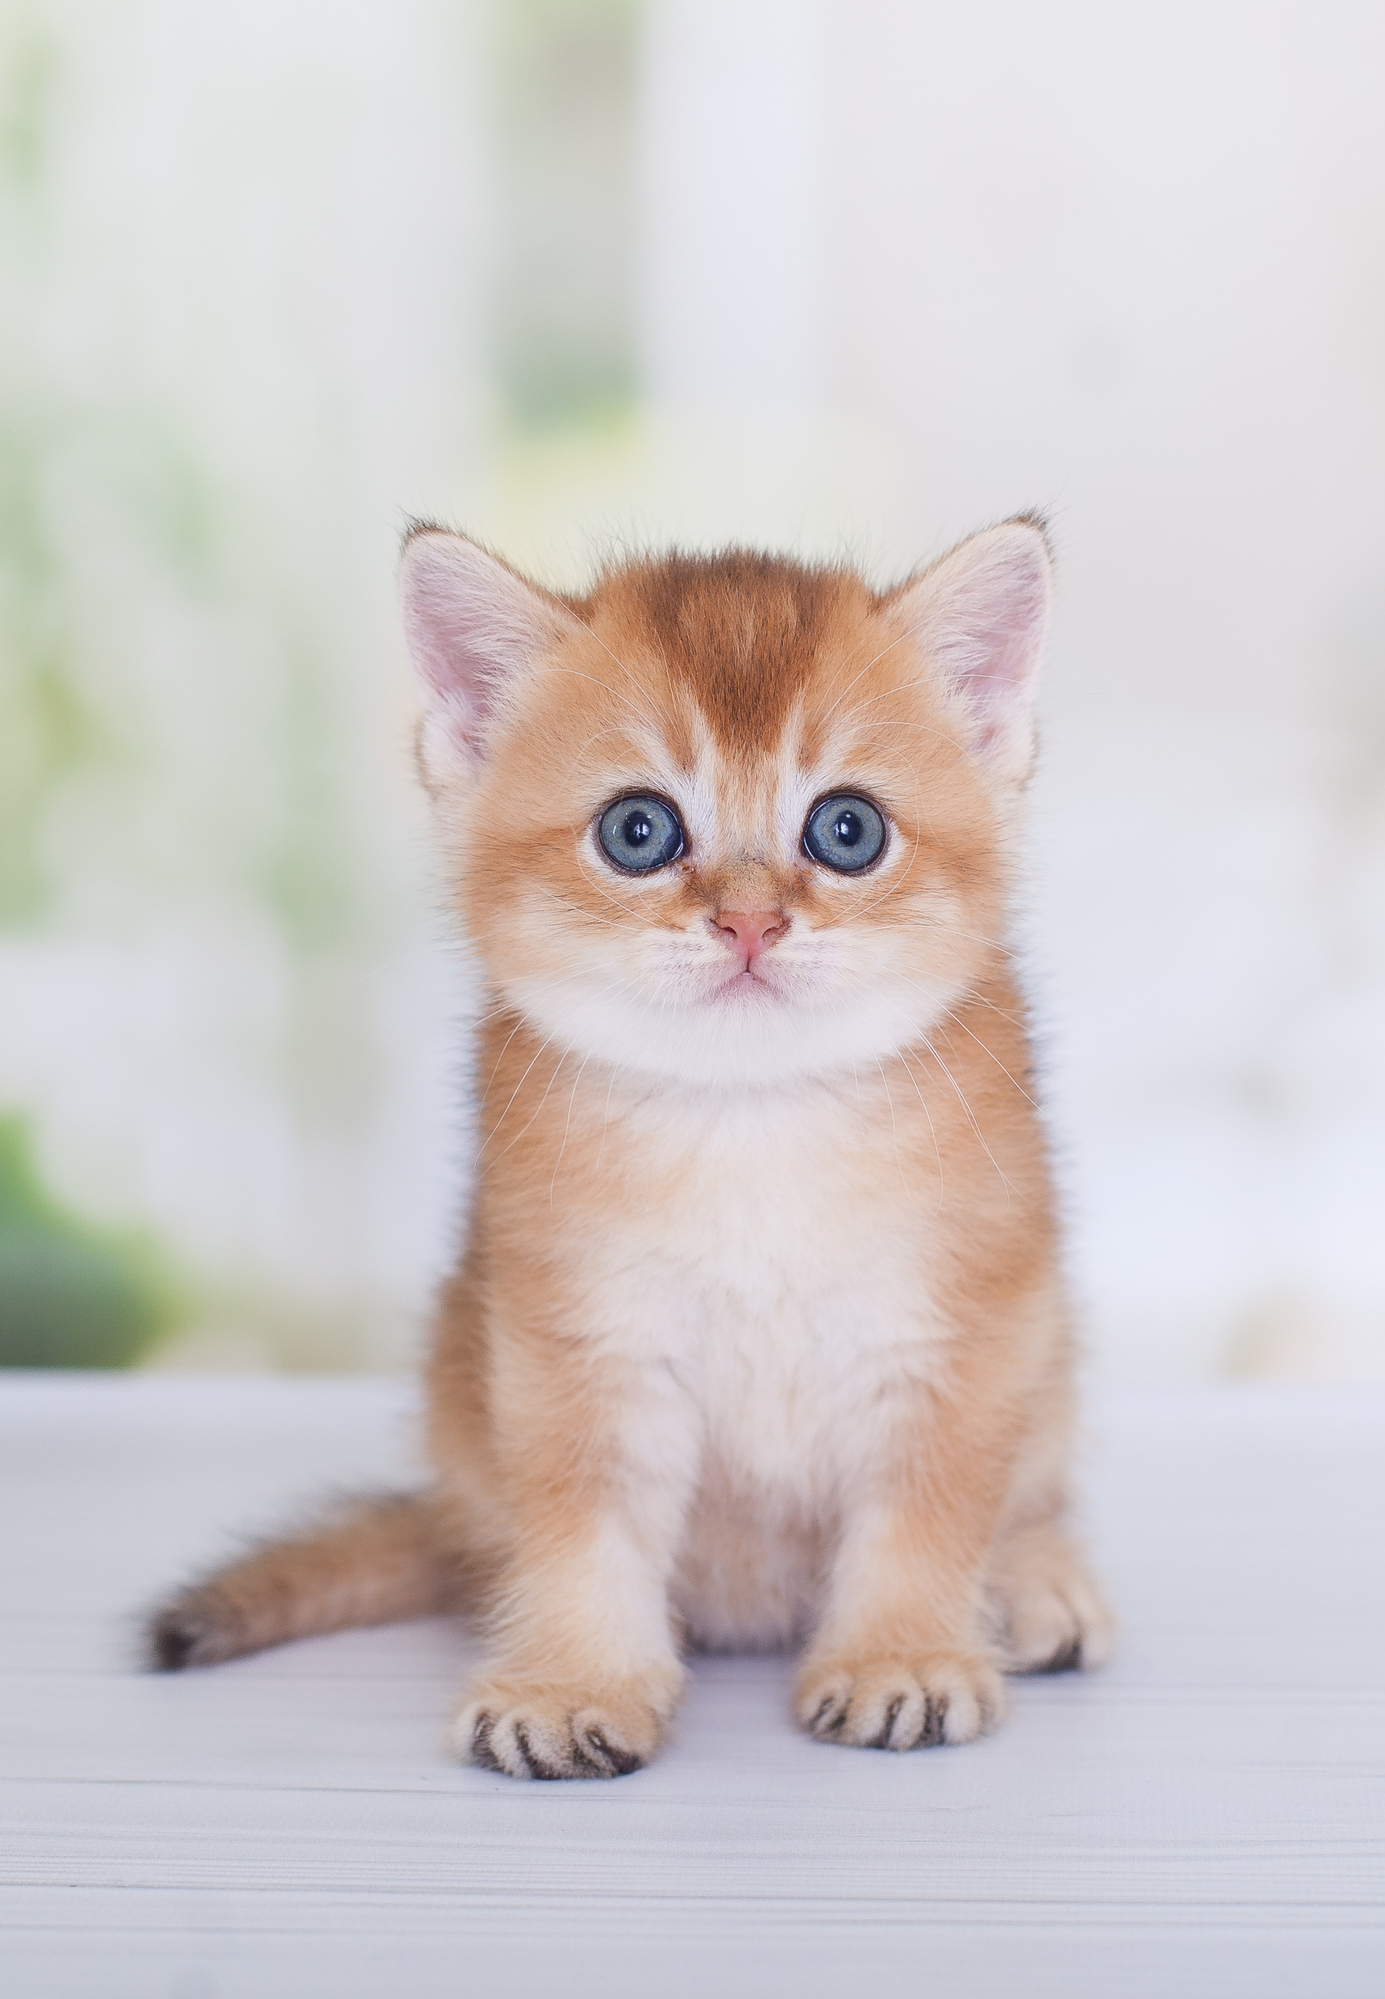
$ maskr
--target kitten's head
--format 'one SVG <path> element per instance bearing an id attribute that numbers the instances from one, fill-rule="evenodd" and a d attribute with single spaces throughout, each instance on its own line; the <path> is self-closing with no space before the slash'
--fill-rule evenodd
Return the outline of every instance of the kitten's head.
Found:
<path id="1" fill-rule="evenodd" d="M 425 696 L 420 763 L 436 808 L 450 888 L 499 993 L 558 1045 L 621 1067 L 707 1084 L 758 1085 L 870 1064 L 917 1039 L 982 974 L 1003 925 L 1018 808 L 1033 749 L 1032 699 L 1050 598 L 1050 564 L 1041 527 L 1022 519 L 981 533 L 899 588 L 876 594 L 856 574 L 742 552 L 635 562 L 607 573 L 585 599 L 551 596 L 461 536 L 424 528 L 409 537 L 400 577 L 406 633 Z"/>

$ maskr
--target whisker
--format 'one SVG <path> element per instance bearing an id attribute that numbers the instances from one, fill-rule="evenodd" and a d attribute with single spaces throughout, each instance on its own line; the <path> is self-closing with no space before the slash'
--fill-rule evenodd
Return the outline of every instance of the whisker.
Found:
<path id="1" fill-rule="evenodd" d="M 554 1033 L 550 1033 L 541 1044 L 525 1070 L 510 1097 L 496 1124 L 479 1149 L 476 1155 L 477 1163 L 493 1139 L 497 1135 L 503 1124 L 508 1113 L 528 1076 L 546 1048 L 555 1037 Z"/>
<path id="2" fill-rule="evenodd" d="M 1013 1086 L 1035 1109 L 1039 1108 L 1035 1101 L 994 1053 L 967 1025 L 954 1010 L 949 1008 L 945 1016 L 955 1022 L 981 1048 L 1003 1073 Z"/>
<path id="3" fill-rule="evenodd" d="M 962 996 L 962 1002 L 968 1004 L 979 1004 L 994 1012 L 1001 1018 L 1014 1025 L 1021 1025 L 1023 1017 L 1021 1013 L 1009 1011 L 999 1006 L 974 989 L 969 989 Z"/>
<path id="4" fill-rule="evenodd" d="M 603 1117 L 602 1135 L 599 1147 L 595 1170 L 599 1172 L 603 1156 L 609 1121 L 611 1095 L 619 1068 L 613 1066 L 606 1096 Z"/>
<path id="5" fill-rule="evenodd" d="M 482 1013 L 467 1017 L 466 1024 L 473 1031 L 506 1014 L 522 1011 L 509 996 L 496 997 L 495 1003 Z M 575 970 L 549 982 L 553 988 L 567 983 L 572 979 L 581 976 L 585 966 L 580 966 Z"/>
<path id="6" fill-rule="evenodd" d="M 594 731 L 584 742 L 574 754 L 568 766 L 568 775 L 572 773 L 594 743 L 606 736 L 622 733 L 622 726 L 612 723 L 601 729 Z"/>
<path id="7" fill-rule="evenodd" d="M 501 1154 L 497 1155 L 496 1164 L 501 1159 L 507 1155 L 509 1151 L 519 1139 L 523 1137 L 532 1126 L 541 1112 L 556 1079 L 568 1057 L 570 1050 L 564 1050 L 560 1056 L 546 1087 L 544 1093 L 526 1125 L 513 1135 Z M 495 1127 L 498 1131 L 499 1126 Z M 544 1046 L 548 1045 L 546 1041 Z M 507 1104 L 507 1112 L 509 1107 Z"/>
<path id="8" fill-rule="evenodd" d="M 524 1015 L 517 1012 L 515 1023 L 497 1058 L 480 1100 L 480 1106 L 484 1107 L 489 1095 L 489 1091 L 510 1044 L 525 1023 Z"/>
<path id="9" fill-rule="evenodd" d="M 999 1176 L 1007 1194 L 1007 1207 L 1010 1203 L 1011 1185 L 988 1145 L 970 1104 L 959 1084 L 935 1047 L 921 1027 L 915 1027 L 917 1037 L 946 1077 L 971 1125 L 984 1152 Z M 940 1203 L 941 1207 L 943 1168 L 936 1130 L 925 1100 L 907 1057 L 907 1049 L 901 1048 L 895 1052 L 904 1063 L 918 1095 L 932 1134 L 940 1175 Z M 882 990 L 857 972 L 848 972 L 858 986 L 867 991 L 878 992 Z M 897 1151 L 897 1129 L 894 1125 L 894 1106 L 891 1098 L 890 1107 Z M 905 978 L 904 983 L 917 986 L 918 982 Z M 881 1071 L 888 1092 L 888 1084 L 883 1067 Z"/>
<path id="10" fill-rule="evenodd" d="M 889 1106 L 897 1167 L 900 1175 L 901 1185 L 907 1199 L 911 1198 L 899 1151 L 897 1127 L 892 1095 L 883 1064 L 877 1056 L 876 1063 L 881 1075 Z"/>
<path id="11" fill-rule="evenodd" d="M 600 883 L 590 876 L 582 861 L 580 849 L 576 856 L 578 869 L 585 881 L 599 894 L 610 903 L 632 917 L 648 920 L 646 912 L 624 902 L 601 887 Z"/>
<path id="12" fill-rule="evenodd" d="M 560 1149 L 553 1171 L 550 1183 L 550 1211 L 553 1205 L 557 1174 L 563 1158 L 569 1133 L 575 1099 L 582 1075 L 590 1058 L 590 1052 L 584 1059 L 578 1070 L 570 1096 Z"/>
<path id="13" fill-rule="evenodd" d="M 606 924 L 612 927 L 625 928 L 613 919 L 607 918 L 595 912 L 584 910 L 558 895 L 543 884 L 535 884 L 541 892 L 563 907 L 588 920 Z"/>
<path id="14" fill-rule="evenodd" d="M 860 918 L 877 906 L 904 884 L 917 859 L 922 831 L 916 828 L 916 835 L 913 849 L 904 871 L 889 887 L 862 908 L 854 906 L 820 927 L 820 932 L 824 932 Z"/>
<path id="15" fill-rule="evenodd" d="M 510 1001 L 503 1001 L 485 1019 L 495 1018 L 510 1010 L 516 1014 L 515 1025 L 499 1053 L 479 1102 L 483 1107 L 488 1098 L 489 1091 L 510 1044 L 515 1036 L 526 1023 L 526 1015 Z M 551 982 L 551 990 L 582 976 L 586 968 L 581 967 Z"/>
<path id="16" fill-rule="evenodd" d="M 643 708 L 607 681 L 572 666 L 555 664 L 547 670 L 583 679 L 601 688 L 626 705 L 639 719 L 643 725 L 658 733 L 660 726 L 657 716 L 651 711 Z M 587 626 L 591 635 L 628 675 L 629 671 L 605 643 Z"/>
<path id="17" fill-rule="evenodd" d="M 920 1034 L 920 1038 L 924 1046 L 933 1057 L 947 1078 L 958 1098 L 987 1157 L 990 1161 L 1006 1190 L 1008 1208 L 1010 1204 L 1011 1186 L 986 1142 L 980 1126 L 963 1092 L 937 1050 L 925 1035 Z"/>
<path id="18" fill-rule="evenodd" d="M 924 627 L 920 624 L 899 634 L 867 662 L 854 677 L 821 718 L 820 726 L 825 724 L 850 692 L 869 671 L 900 644 L 917 636 Z"/>
<path id="19" fill-rule="evenodd" d="M 638 686 L 638 681 L 627 664 L 614 651 L 589 623 L 585 628 L 589 634 L 614 662 L 625 676 L 631 686 Z M 639 707 L 633 702 L 627 702 L 651 728 L 662 733 L 659 718 L 652 708 L 646 705 Z M 614 693 L 618 692 L 614 689 L 609 689 Z"/>
<path id="20" fill-rule="evenodd" d="M 919 688 L 936 684 L 936 676 L 926 674 L 908 682 L 895 684 L 863 699 L 850 710 L 853 717 L 863 714 L 868 708 L 881 702 L 913 691 Z M 949 742 L 961 755 L 965 750 L 965 745 L 958 742 L 956 738 L 944 730 L 937 730 L 940 739 Z"/>
<path id="21" fill-rule="evenodd" d="M 941 1212 L 945 1197 L 945 1182 L 943 1164 L 936 1131 L 932 1118 L 918 1081 L 908 1060 L 906 1050 L 900 1049 L 898 1054 L 912 1082 L 929 1126 L 939 1173 L 939 1195 L 935 1215 Z"/>

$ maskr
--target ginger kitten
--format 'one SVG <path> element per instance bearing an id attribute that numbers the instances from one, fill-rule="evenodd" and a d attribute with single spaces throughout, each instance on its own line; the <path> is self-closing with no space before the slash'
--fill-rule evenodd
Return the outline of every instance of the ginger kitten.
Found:
<path id="1" fill-rule="evenodd" d="M 432 1488 L 361 1502 L 175 1595 L 151 1627 L 157 1660 L 170 1667 L 221 1660 L 302 1634 L 466 1605 L 484 1607 L 491 1649 L 454 1723 L 459 1755 L 520 1777 L 614 1776 L 652 1757 L 678 1706 L 685 1649 L 805 1646 L 793 1698 L 800 1725 L 821 1740 L 896 1749 L 975 1738 L 1003 1715 L 1003 1673 L 1098 1664 L 1111 1632 L 1099 1590 L 1067 1526 L 1074 1350 L 1024 1019 L 1005 939 L 1051 577 L 1042 527 L 1023 518 L 979 534 L 903 586 L 877 595 L 856 574 L 743 552 L 631 562 L 579 599 L 547 594 L 461 536 L 421 527 L 402 559 L 402 613 L 426 704 L 419 749 L 451 895 L 489 982 L 479 1056 L 479 1163 L 463 1258 L 440 1301 L 428 1378 Z"/>

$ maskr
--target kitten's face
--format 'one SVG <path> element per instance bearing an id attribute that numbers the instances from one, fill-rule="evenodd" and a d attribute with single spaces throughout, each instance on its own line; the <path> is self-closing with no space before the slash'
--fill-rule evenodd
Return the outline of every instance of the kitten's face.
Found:
<path id="1" fill-rule="evenodd" d="M 429 700 L 422 752 L 459 904 L 499 993 L 560 1046 L 604 1063 L 703 1085 L 770 1085 L 809 1074 L 849 1075 L 925 1035 L 963 993 L 1004 916 L 1012 817 L 1028 759 L 1028 696 L 1047 603 L 1047 560 L 1037 530 L 1019 524 L 976 539 L 923 579 L 881 599 L 854 576 L 744 555 L 638 564 L 609 576 L 586 601 L 568 606 L 539 594 L 460 538 L 426 532 L 411 541 L 404 572 L 406 622 Z"/>

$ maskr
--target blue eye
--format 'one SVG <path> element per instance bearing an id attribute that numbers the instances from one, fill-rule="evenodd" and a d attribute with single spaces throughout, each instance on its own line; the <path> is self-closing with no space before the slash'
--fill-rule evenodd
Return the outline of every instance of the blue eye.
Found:
<path id="1" fill-rule="evenodd" d="M 681 856 L 685 844 L 682 826 L 671 806 L 654 796 L 636 795 L 618 799 L 604 809 L 597 822 L 597 838 L 608 859 L 623 872 L 643 873 L 662 868 Z"/>
<path id="2" fill-rule="evenodd" d="M 818 804 L 808 816 L 803 833 L 803 847 L 810 857 L 837 872 L 850 873 L 866 869 L 879 857 L 885 845 L 886 827 L 883 814 L 867 800 L 853 793 L 832 796 Z"/>

